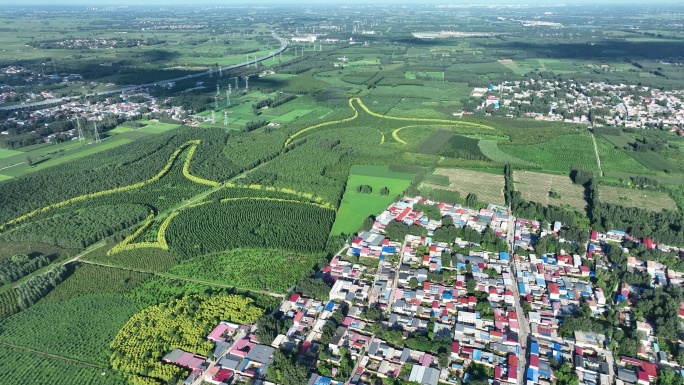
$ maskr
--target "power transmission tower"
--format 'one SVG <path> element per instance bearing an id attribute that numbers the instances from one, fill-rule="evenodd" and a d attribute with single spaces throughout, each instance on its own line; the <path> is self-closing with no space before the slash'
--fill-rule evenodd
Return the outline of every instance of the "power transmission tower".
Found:
<path id="1" fill-rule="evenodd" d="M 218 109 L 218 95 L 214 95 L 215 103 L 215 109 Z"/>
<path id="2" fill-rule="evenodd" d="M 244 76 L 243 78 L 245 82 L 245 90 L 249 90 L 249 75 Z"/>
<path id="3" fill-rule="evenodd" d="M 235 86 L 236 90 L 239 90 L 238 78 L 236 75 L 235 80 Z"/>
<path id="4" fill-rule="evenodd" d="M 76 118 L 77 126 L 78 138 L 79 142 L 83 141 L 85 139 L 84 136 L 80 123 L 80 120 L 77 116 Z"/>
<path id="5" fill-rule="evenodd" d="M 228 124 L 228 118 L 227 120 L 228 115 L 227 111 L 224 111 L 224 126 L 227 126 Z"/>
<path id="6" fill-rule="evenodd" d="M 212 110 L 212 124 L 215 124 L 215 111 Z"/>
<path id="7" fill-rule="evenodd" d="M 230 99 L 230 95 L 232 91 L 230 83 L 228 86 L 228 90 L 226 91 L 227 99 L 227 107 L 230 107 L 231 104 Z"/>
<path id="8" fill-rule="evenodd" d="M 95 143 L 101 143 L 101 140 L 96 123 L 95 121 L 94 124 Z"/>

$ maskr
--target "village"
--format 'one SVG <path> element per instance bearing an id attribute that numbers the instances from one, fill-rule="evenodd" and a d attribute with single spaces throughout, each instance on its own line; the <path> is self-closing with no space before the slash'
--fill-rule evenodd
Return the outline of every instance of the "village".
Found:
<path id="1" fill-rule="evenodd" d="M 669 91 L 637 85 L 619 84 L 615 85 L 594 82 L 584 83 L 569 81 L 527 79 L 522 81 L 505 82 L 501 84 L 474 88 L 470 96 L 479 98 L 483 101 L 476 108 L 490 114 L 505 114 L 513 118 L 515 110 L 520 110 L 523 116 L 540 120 L 622 127 L 631 128 L 666 128 L 672 130 L 681 130 L 684 119 L 684 91 L 680 90 Z"/>
<path id="2" fill-rule="evenodd" d="M 684 374 L 684 369 L 668 351 L 659 349 L 666 344 L 655 336 L 654 325 L 640 318 L 634 310 L 642 289 L 625 281 L 603 289 L 591 281 L 612 268 L 603 257 L 625 241 L 638 242 L 643 249 L 680 253 L 677 249 L 645 239 L 635 240 L 623 231 L 591 232 L 583 255 L 569 255 L 561 248 L 558 253 L 535 254 L 534 246 L 542 237 L 553 237 L 562 245 L 567 242 L 559 237 L 563 223 L 546 223 L 513 217 L 507 207 L 492 205 L 476 209 L 417 198 L 403 198 L 378 215 L 371 229 L 361 232 L 316 276 L 331 288 L 326 298 L 312 298 L 294 290 L 273 313 L 284 327 L 272 341 L 259 341 L 257 325 L 238 325 L 223 321 L 206 337 L 216 345 L 211 357 L 202 357 L 175 348 L 162 361 L 184 367 L 192 372 L 183 384 L 276 384 L 269 371 L 280 349 L 309 368 L 308 385 L 369 384 L 493 384 L 528 385 L 575 384 L 597 385 L 662 384 L 658 377 L 675 372 Z M 639 344 L 634 356 L 622 355 L 608 335 L 576 328 L 568 334 L 564 320 L 580 311 L 590 318 L 598 318 L 616 308 L 623 330 L 632 325 Z M 684 274 L 655 261 L 642 262 L 629 255 L 627 268 L 634 274 L 644 274 L 650 287 L 684 284 Z M 406 234 L 404 239 L 389 239 L 387 227 L 399 225 L 425 229 L 427 236 Z M 443 242 L 445 232 L 463 228 L 471 241 L 458 236 Z M 498 239 L 473 242 L 472 234 L 493 232 Z M 441 221 L 425 213 L 438 209 Z M 677 314 L 684 319 L 684 301 Z M 504 250 L 491 250 L 505 243 Z"/>

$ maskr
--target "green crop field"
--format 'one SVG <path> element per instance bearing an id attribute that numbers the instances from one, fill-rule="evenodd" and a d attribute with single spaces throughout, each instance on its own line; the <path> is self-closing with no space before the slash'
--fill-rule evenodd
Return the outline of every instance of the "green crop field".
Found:
<path id="1" fill-rule="evenodd" d="M 326 256 L 322 254 L 313 254 L 309 255 L 285 252 L 278 250 L 248 249 L 241 248 L 223 253 L 201 256 L 182 263 L 168 270 L 167 273 L 177 276 L 249 289 L 263 290 L 275 292 L 285 292 L 295 283 L 305 276 L 309 275 L 315 264 Z"/>
<path id="2" fill-rule="evenodd" d="M 499 148 L 497 140 L 480 140 L 478 143 L 480 150 L 485 156 L 493 161 L 498 162 L 503 164 L 508 163 L 514 165 L 537 166 L 534 164 L 515 157 L 504 152 Z"/>
<path id="3" fill-rule="evenodd" d="M 156 124 L 149 125 L 141 128 L 135 131 L 154 134 L 165 132 L 179 127 L 179 126 L 175 124 L 163 123 L 154 123 Z"/>
<path id="4" fill-rule="evenodd" d="M 23 154 L 23 152 L 19 151 L 1 148 L 0 149 L 0 159 Z"/>
<path id="5" fill-rule="evenodd" d="M 599 199 L 605 202 L 628 207 L 637 207 L 646 209 L 652 211 L 677 210 L 677 206 L 674 200 L 667 194 L 663 192 L 625 188 L 612 186 L 599 186 Z"/>
<path id="6" fill-rule="evenodd" d="M 600 135 L 602 136 L 612 144 L 616 147 L 623 148 L 627 148 L 631 145 L 630 144 L 634 142 L 634 139 L 628 136 L 623 134 L 624 135 Z"/>
<path id="7" fill-rule="evenodd" d="M 545 143 L 532 145 L 518 146 L 501 146 L 500 149 L 504 152 L 515 157 L 541 166 L 543 170 L 566 173 L 568 173 L 573 165 L 579 166 L 582 169 L 595 171 L 598 170 L 593 144 L 591 138 L 587 135 L 562 135 L 554 138 Z"/>
<path id="8" fill-rule="evenodd" d="M 364 219 L 371 215 L 375 215 L 387 208 L 393 202 L 393 197 L 399 194 L 407 188 L 413 178 L 413 174 L 390 172 L 387 167 L 369 166 L 354 166 L 351 170 L 347 183 L 331 234 L 350 234 L 358 231 Z M 363 185 L 372 186 L 372 193 L 368 194 L 356 192 L 357 187 Z M 390 190 L 388 195 L 381 195 L 380 190 L 385 187 Z"/>
<path id="9" fill-rule="evenodd" d="M 75 148 L 69 151 L 60 152 L 52 156 L 47 160 L 31 166 L 24 164 L 9 168 L 2 171 L 5 175 L 14 177 L 34 172 L 65 163 L 73 160 L 91 155 L 129 143 L 132 140 L 124 138 L 113 138 L 98 144 L 94 143 L 88 144 L 81 147 Z M 21 161 L 25 162 L 25 159 Z"/>
<path id="10" fill-rule="evenodd" d="M 601 162 L 602 170 L 605 172 L 619 172 L 627 170 L 633 173 L 649 173 L 648 169 L 631 157 L 621 149 L 616 149 L 613 143 L 599 136 L 596 138 L 598 150 Z"/>
<path id="11" fill-rule="evenodd" d="M 680 172 L 681 170 L 674 164 L 660 155 L 656 153 L 652 152 L 644 152 L 630 151 L 629 154 L 632 157 L 637 161 L 650 170 L 662 172 L 668 170 L 674 172 Z"/>

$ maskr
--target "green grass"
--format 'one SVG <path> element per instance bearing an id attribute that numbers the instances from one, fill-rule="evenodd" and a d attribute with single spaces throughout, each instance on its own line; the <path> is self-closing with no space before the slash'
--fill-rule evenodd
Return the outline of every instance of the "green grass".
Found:
<path id="1" fill-rule="evenodd" d="M 562 135 L 554 138 L 545 143 L 522 146 L 502 146 L 501 150 L 510 155 L 526 161 L 540 165 L 543 170 L 566 173 L 575 165 L 587 170 L 597 171 L 598 167 L 596 162 L 596 158 L 592 141 L 588 135 Z"/>
<path id="2" fill-rule="evenodd" d="M 103 366 L 109 363 L 108 345 L 119 330 L 139 309 L 135 302 L 119 295 L 105 294 L 95 294 L 77 297 L 54 303 L 39 303 L 4 320 L 0 325 L 0 341 Z"/>
<path id="3" fill-rule="evenodd" d="M 413 178 L 413 174 L 389 172 L 386 166 L 353 166 L 347 181 L 346 189 L 330 234 L 349 234 L 358 231 L 364 219 L 371 215 L 379 214 L 391 204 L 395 196 L 407 188 Z M 356 188 L 361 185 L 368 185 L 372 187 L 372 194 L 357 193 Z M 380 191 L 384 186 L 389 189 L 389 195 L 380 195 Z"/>
<path id="4" fill-rule="evenodd" d="M 48 383 L 52 385 L 120 385 L 129 384 L 129 381 L 110 371 L 105 371 L 104 377 L 102 374 L 103 370 L 74 363 L 18 349 L 0 345 L 0 374 L 3 384 L 42 385 Z"/>
<path id="5" fill-rule="evenodd" d="M 277 123 L 289 123 L 306 115 L 312 112 L 314 109 L 295 109 L 295 110 L 285 113 L 270 120 Z"/>
<path id="6" fill-rule="evenodd" d="M 211 254 L 195 258 L 169 269 L 168 273 L 177 276 L 234 286 L 246 289 L 266 290 L 276 292 L 285 292 L 302 278 L 310 274 L 311 270 L 318 261 L 326 256 L 322 254 L 303 254 L 274 250 L 241 248 L 218 254 Z"/>
<path id="7" fill-rule="evenodd" d="M 131 131 L 134 128 L 130 127 L 121 125 L 113 129 L 108 131 L 109 134 L 119 134 Z"/>
<path id="8" fill-rule="evenodd" d="M 57 165 L 76 159 L 101 152 L 131 142 L 131 140 L 126 138 L 113 138 L 105 141 L 99 144 L 92 143 L 64 153 L 60 153 L 55 157 L 31 167 L 25 164 L 13 167 L 3 170 L 3 174 L 10 176 L 18 176 Z"/>
<path id="9" fill-rule="evenodd" d="M 629 207 L 635 207 L 658 212 L 665 210 L 677 210 L 677 206 L 674 200 L 667 194 L 663 192 L 634 189 L 610 186 L 599 186 L 599 197 L 601 201 L 618 205 Z"/>
<path id="10" fill-rule="evenodd" d="M 8 175 L 0 174 L 0 181 L 11 179 L 14 177 Z"/>
<path id="11" fill-rule="evenodd" d="M 630 144 L 634 142 L 634 139 L 628 136 L 624 135 L 602 135 L 603 137 L 616 147 L 625 148 L 630 146 Z"/>
<path id="12" fill-rule="evenodd" d="M 180 126 L 176 124 L 166 123 L 158 123 L 150 125 L 149 125 L 136 130 L 141 132 L 153 134 L 165 132 L 179 127 Z"/>
<path id="13" fill-rule="evenodd" d="M 19 151 L 8 149 L 0 148 L 0 159 L 23 154 L 21 151 Z"/>
<path id="14" fill-rule="evenodd" d="M 495 140 L 480 140 L 478 144 L 481 152 L 488 158 L 495 162 L 530 166 L 535 164 L 517 158 L 502 151 L 498 146 L 499 141 Z"/>
<path id="15" fill-rule="evenodd" d="M 388 166 L 364 165 L 353 165 L 350 171 L 350 174 L 362 176 L 373 176 L 378 177 L 405 180 L 411 181 L 414 177 L 414 174 L 408 173 L 393 172 L 389 171 Z"/>

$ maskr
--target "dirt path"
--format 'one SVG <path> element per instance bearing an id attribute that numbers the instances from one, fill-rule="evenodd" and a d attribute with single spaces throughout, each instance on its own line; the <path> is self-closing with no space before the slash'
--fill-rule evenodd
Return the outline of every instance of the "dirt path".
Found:
<path id="1" fill-rule="evenodd" d="M 593 143 L 596 157 L 598 168 L 599 168 L 600 176 L 604 176 L 604 173 L 602 169 L 601 164 L 600 158 L 597 146 L 597 141 L 596 143 L 595 137 L 593 133 L 590 133 Z"/>
<path id="2" fill-rule="evenodd" d="M 96 365 L 73 359 L 40 351 L 35 350 L 21 346 L 14 345 L 2 342 L 0 342 L 0 345 L 12 348 L 26 351 L 32 353 L 52 358 L 61 360 L 80 365 L 105 371 L 110 369 L 103 366 Z"/>

